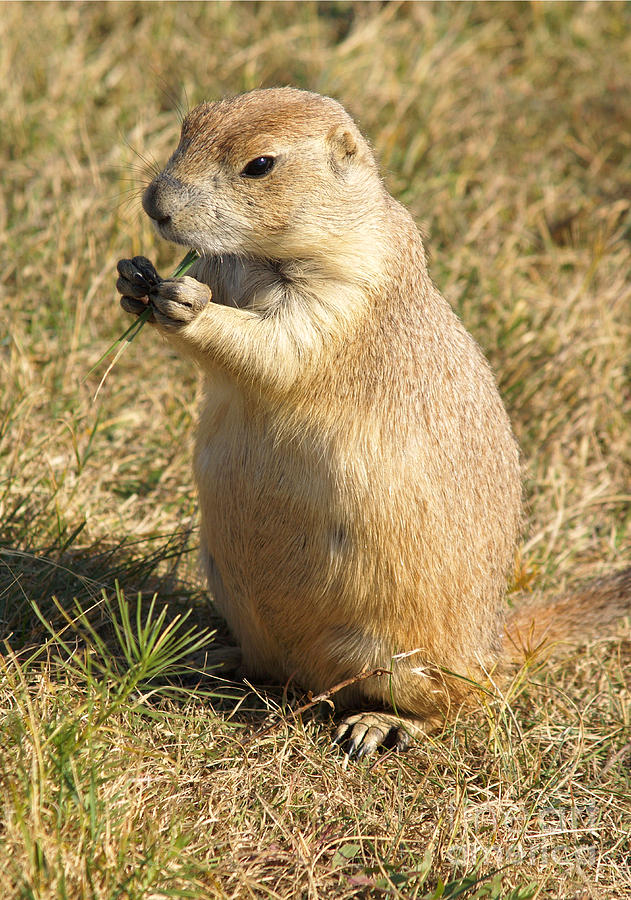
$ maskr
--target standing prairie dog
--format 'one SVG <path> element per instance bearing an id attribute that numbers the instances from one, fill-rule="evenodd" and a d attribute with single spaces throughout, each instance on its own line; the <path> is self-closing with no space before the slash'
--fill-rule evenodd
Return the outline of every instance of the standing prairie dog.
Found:
<path id="1" fill-rule="evenodd" d="M 505 582 L 514 561 L 521 517 L 519 452 L 489 367 L 480 350 L 431 281 L 421 238 L 410 215 L 385 190 L 368 144 L 344 109 L 331 98 L 287 88 L 254 91 L 230 100 L 202 104 L 185 117 L 178 149 L 144 193 L 143 206 L 162 237 L 200 252 L 190 276 L 147 283 L 140 270 L 153 267 L 143 257 L 120 261 L 118 287 L 125 310 L 137 314 L 151 304 L 155 325 L 174 347 L 199 365 L 205 381 L 193 460 L 201 510 L 201 548 L 211 594 L 241 647 L 244 666 L 252 677 L 291 678 L 315 693 L 378 666 L 391 670 L 391 676 L 357 680 L 335 697 L 344 707 L 361 711 L 344 719 L 335 737 L 357 755 L 368 753 L 388 738 L 400 747 L 433 725 L 465 695 L 466 678 L 481 682 L 501 652 Z"/>

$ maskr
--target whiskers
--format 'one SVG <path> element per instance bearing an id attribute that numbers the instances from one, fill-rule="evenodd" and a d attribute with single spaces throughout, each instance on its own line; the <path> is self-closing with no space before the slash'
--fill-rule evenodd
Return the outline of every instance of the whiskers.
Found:
<path id="1" fill-rule="evenodd" d="M 130 163 L 129 168 L 136 168 L 136 170 L 142 172 L 145 177 L 149 177 L 150 181 L 160 173 L 161 167 L 152 155 L 149 156 L 145 155 L 138 150 L 124 137 L 124 142 L 127 147 L 138 159 L 141 162 L 134 165 Z"/>
<path id="2" fill-rule="evenodd" d="M 124 165 L 108 166 L 107 170 L 120 185 L 126 185 L 106 201 L 105 207 L 109 212 L 116 211 L 137 215 L 142 213 L 142 195 L 153 179 L 160 174 L 162 167 L 151 153 L 139 151 L 126 136 L 121 135 L 121 141 L 137 160 Z M 180 85 L 179 94 L 185 98 L 181 100 L 174 90 L 169 88 L 162 77 L 154 73 L 160 84 L 160 91 L 168 102 L 169 109 L 175 109 L 182 123 L 190 107 L 188 95 L 184 85 Z"/>
<path id="3" fill-rule="evenodd" d="M 175 88 L 170 88 L 164 76 L 154 72 L 161 93 L 167 102 L 167 107 L 170 111 L 172 109 L 176 112 L 181 125 L 191 108 L 186 86 L 180 81 L 178 94 Z M 179 99 L 181 94 L 183 94 L 183 100 Z"/>
<path id="4" fill-rule="evenodd" d="M 110 212 L 115 210 L 130 214 L 141 214 L 142 210 L 141 202 L 144 191 L 160 171 L 158 163 L 152 158 L 146 157 L 125 141 L 128 147 L 140 161 L 136 162 L 130 162 L 124 165 L 113 165 L 106 167 L 106 171 L 117 181 L 121 189 L 106 201 L 106 209 Z"/>
<path id="5" fill-rule="evenodd" d="M 140 215 L 142 211 L 142 195 L 151 180 L 144 171 L 140 171 L 142 167 L 112 166 L 106 168 L 117 181 L 119 189 L 105 200 L 104 207 L 108 212 L 118 211 L 128 215 L 135 214 Z"/>

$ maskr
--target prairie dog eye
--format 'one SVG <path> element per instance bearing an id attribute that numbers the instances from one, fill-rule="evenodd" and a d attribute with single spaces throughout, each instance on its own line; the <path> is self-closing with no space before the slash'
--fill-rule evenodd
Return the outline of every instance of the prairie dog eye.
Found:
<path id="1" fill-rule="evenodd" d="M 275 164 L 275 158 L 271 156 L 260 156 L 250 161 L 244 168 L 240 174 L 245 177 L 252 178 L 260 178 L 268 174 Z"/>

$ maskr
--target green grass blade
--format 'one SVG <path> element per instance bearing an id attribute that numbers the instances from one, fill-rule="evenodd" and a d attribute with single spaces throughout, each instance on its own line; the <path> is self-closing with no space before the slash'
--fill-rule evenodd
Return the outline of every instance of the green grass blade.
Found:
<path id="1" fill-rule="evenodd" d="M 148 317 L 150 311 L 148 307 L 124 332 L 124 333 L 117 338 L 108 348 L 89 371 L 85 377 L 89 377 L 116 348 L 117 346 L 125 341 L 132 341 L 137 332 L 142 326 Z"/>
<path id="2" fill-rule="evenodd" d="M 199 253 L 194 250 L 190 250 L 180 262 L 174 271 L 171 277 L 176 278 L 183 276 L 190 269 L 193 264 L 199 257 Z"/>

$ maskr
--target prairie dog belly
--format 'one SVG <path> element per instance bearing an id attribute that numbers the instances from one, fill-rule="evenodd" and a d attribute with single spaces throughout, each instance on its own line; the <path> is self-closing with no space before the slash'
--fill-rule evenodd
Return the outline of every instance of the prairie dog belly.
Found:
<path id="1" fill-rule="evenodd" d="M 489 500 L 480 500 L 479 516 L 472 516 L 465 500 L 471 484 L 450 474 L 453 462 L 447 453 L 436 470 L 437 451 L 420 425 L 398 451 L 364 421 L 364 427 L 318 422 L 307 412 L 300 426 L 289 426 L 287 417 L 260 398 L 249 400 L 229 378 L 213 376 L 208 382 L 196 441 L 195 472 L 200 499 L 202 552 L 214 601 L 240 644 L 250 673 L 284 679 L 293 674 L 302 686 L 318 691 L 366 669 L 389 666 L 394 654 L 415 652 L 415 661 L 430 660 L 453 671 L 474 672 L 478 661 L 493 657 L 498 621 L 494 605 L 490 602 L 489 576 L 471 564 L 487 550 L 476 545 L 479 517 L 485 515 Z"/>
<path id="2" fill-rule="evenodd" d="M 217 607 L 242 646 L 244 657 L 253 673 L 285 677 L 293 671 L 313 638 L 311 632 L 328 620 L 333 628 L 342 614 L 346 623 L 349 611 L 339 601 L 350 569 L 349 558 L 353 556 L 333 454 L 315 452 L 312 442 L 278 431 L 273 412 L 246 403 L 239 389 L 226 379 L 214 378 L 208 383 L 196 440 L 194 468 L 200 500 L 202 556 Z"/>

